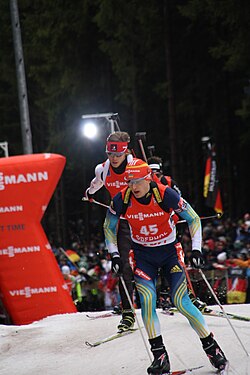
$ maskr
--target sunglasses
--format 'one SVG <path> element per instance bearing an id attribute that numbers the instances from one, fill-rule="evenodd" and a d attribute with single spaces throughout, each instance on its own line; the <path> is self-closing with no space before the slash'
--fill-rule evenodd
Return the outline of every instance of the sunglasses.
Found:
<path id="1" fill-rule="evenodd" d="M 108 157 L 112 157 L 117 156 L 115 157 L 120 157 L 125 154 L 123 153 L 125 152 L 106 152 L 106 153 Z"/>
<path id="2" fill-rule="evenodd" d="M 144 180 L 145 180 L 149 178 L 150 174 L 147 175 L 141 178 L 130 180 L 127 182 L 128 186 L 130 186 L 130 188 L 133 184 L 137 184 Z"/>

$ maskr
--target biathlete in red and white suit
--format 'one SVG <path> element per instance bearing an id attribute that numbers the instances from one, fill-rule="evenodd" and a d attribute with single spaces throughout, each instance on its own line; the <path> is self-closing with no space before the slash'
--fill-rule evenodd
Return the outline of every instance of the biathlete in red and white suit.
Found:
<path id="1" fill-rule="evenodd" d="M 226 358 L 217 343 L 213 338 L 202 314 L 193 304 L 188 296 L 185 272 L 178 258 L 178 243 L 176 239 L 176 229 L 171 220 L 171 212 L 175 212 L 188 223 L 192 244 L 193 253 L 192 258 L 193 266 L 200 267 L 203 263 L 203 257 L 201 251 L 201 225 L 199 217 L 190 205 L 173 190 L 167 186 L 157 184 L 158 190 L 162 199 L 161 207 L 157 201 L 151 184 L 151 170 L 145 162 L 139 159 L 135 159 L 126 166 L 126 177 L 131 194 L 129 203 L 124 212 L 124 196 L 126 192 L 126 188 L 116 195 L 113 200 L 113 206 L 107 214 L 104 226 L 106 243 L 109 251 L 117 262 L 116 269 L 118 274 L 123 272 L 116 243 L 117 233 L 117 225 L 120 215 L 124 214 L 130 226 L 133 253 L 131 257 L 136 285 L 140 297 L 142 316 L 154 357 L 154 361 L 148 369 L 149 374 L 161 374 L 170 370 L 169 358 L 162 340 L 160 325 L 156 310 L 156 281 L 158 268 L 163 266 L 165 275 L 169 282 L 172 302 L 188 320 L 191 326 L 196 332 L 201 340 L 204 349 L 213 365 L 217 368 L 224 368 L 226 364 Z"/>
<path id="2" fill-rule="evenodd" d="M 132 161 L 133 157 L 128 148 L 128 144 L 130 140 L 128 133 L 124 132 L 116 132 L 110 134 L 107 140 L 106 147 L 106 151 L 108 158 L 105 162 L 97 165 L 95 169 L 95 176 L 85 194 L 90 201 L 93 196 L 98 190 L 104 186 L 109 192 L 111 199 L 126 186 L 127 188 L 127 182 L 125 179 L 125 171 L 127 163 Z M 127 221 L 123 219 L 118 222 L 117 241 L 120 255 L 122 260 L 124 272 L 124 280 L 131 299 L 133 299 L 133 284 L 134 282 L 133 273 L 129 264 L 129 252 L 131 248 L 131 240 L 129 227 Z M 121 282 L 119 280 L 119 289 L 122 306 L 122 318 L 118 326 L 118 331 L 121 332 L 132 328 L 135 321 L 133 312 Z M 113 258 L 112 260 L 112 270 L 113 268 Z"/>

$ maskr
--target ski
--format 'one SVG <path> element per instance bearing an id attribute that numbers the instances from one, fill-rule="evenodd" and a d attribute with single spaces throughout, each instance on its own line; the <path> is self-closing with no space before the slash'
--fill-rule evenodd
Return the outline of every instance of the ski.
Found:
<path id="1" fill-rule="evenodd" d="M 130 330 L 118 333 L 112 335 L 102 339 L 93 343 L 88 342 L 90 341 L 85 341 L 85 344 L 90 347 L 95 347 L 100 345 L 114 340 L 121 337 L 125 336 L 134 332 L 138 330 L 138 328 L 134 328 L 136 329 L 130 329 Z"/>
<path id="2" fill-rule="evenodd" d="M 207 307 L 206 307 L 201 311 L 203 315 L 218 317 L 225 318 L 225 316 L 222 311 L 214 310 Z M 243 321 L 250 322 L 250 317 L 243 316 L 231 313 L 226 313 L 226 315 L 228 319 L 237 320 Z M 178 312 L 177 308 L 173 307 L 166 309 L 170 312 Z M 160 312 L 166 315 L 170 315 L 165 311 L 167 310 L 163 310 Z"/>
<path id="3" fill-rule="evenodd" d="M 225 318 L 225 316 L 222 311 L 214 310 L 206 307 L 202 312 L 204 315 L 208 315 L 212 316 Z M 250 317 L 242 316 L 236 314 L 230 313 L 226 313 L 226 316 L 230 319 L 244 321 L 250 322 Z"/>
<path id="4" fill-rule="evenodd" d="M 196 367 L 188 368 L 181 370 L 172 371 L 165 373 L 161 374 L 163 375 L 179 375 L 188 374 L 199 369 L 203 368 L 205 366 L 200 366 Z"/>
<path id="5" fill-rule="evenodd" d="M 106 313 L 99 313 L 99 314 L 97 313 L 92 315 L 86 314 L 86 318 L 87 316 L 88 318 L 93 320 L 95 319 L 104 318 L 111 317 L 117 315 L 119 314 L 117 314 L 112 312 L 108 312 Z"/>

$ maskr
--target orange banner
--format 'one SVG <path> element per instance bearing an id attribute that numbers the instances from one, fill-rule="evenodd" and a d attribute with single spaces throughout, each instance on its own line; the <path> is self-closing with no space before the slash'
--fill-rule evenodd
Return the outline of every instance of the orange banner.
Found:
<path id="1" fill-rule="evenodd" d="M 3 302 L 14 324 L 27 324 L 53 314 L 76 312 L 76 308 L 70 295 L 45 233 L 41 225 L 41 220 L 64 168 L 66 159 L 62 155 L 50 154 L 34 154 L 30 155 L 15 156 L 0 159 L 0 192 L 1 196 L 0 203 L 0 291 Z"/>

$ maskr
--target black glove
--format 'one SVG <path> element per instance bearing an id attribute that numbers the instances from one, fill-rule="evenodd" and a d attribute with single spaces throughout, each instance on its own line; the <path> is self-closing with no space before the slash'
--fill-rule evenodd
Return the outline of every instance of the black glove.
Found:
<path id="1" fill-rule="evenodd" d="M 122 262 L 120 257 L 118 253 L 114 253 L 116 254 L 112 255 L 112 272 L 116 274 L 118 276 L 122 275 Z"/>
<path id="2" fill-rule="evenodd" d="M 203 267 L 205 262 L 204 263 L 203 253 L 202 255 L 201 251 L 197 250 L 193 250 L 192 253 L 191 258 L 190 256 L 191 265 L 195 268 L 201 268 Z"/>

